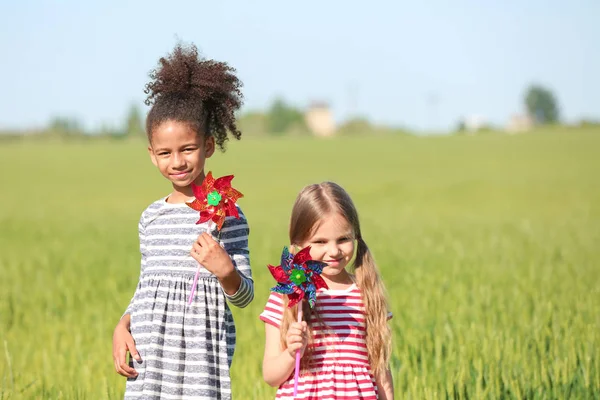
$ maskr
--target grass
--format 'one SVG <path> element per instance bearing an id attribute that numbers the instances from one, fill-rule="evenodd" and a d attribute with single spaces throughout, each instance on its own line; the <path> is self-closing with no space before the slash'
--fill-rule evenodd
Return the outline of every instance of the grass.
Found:
<path id="1" fill-rule="evenodd" d="M 289 211 L 297 193 L 305 184 L 333 179 L 347 188 L 357 204 L 362 219 L 363 236 L 373 250 L 388 289 L 393 318 L 394 346 L 392 365 L 397 398 L 418 399 L 600 399 L 600 184 L 599 131 L 552 131 L 513 136 L 496 135 L 465 137 L 358 137 L 321 140 L 310 138 L 252 139 L 230 144 L 228 151 L 209 160 L 208 168 L 217 176 L 234 172 L 236 186 L 246 195 L 240 202 L 251 224 L 251 256 L 256 284 L 256 299 L 247 309 L 234 311 L 239 338 L 232 371 L 234 399 L 273 399 L 275 391 L 262 381 L 261 369 L 264 327 L 258 318 L 273 283 L 265 265 L 276 261 L 286 240 Z M 0 148 L 1 225 L 0 238 L 0 399 L 122 399 L 125 381 L 113 371 L 111 351 L 112 330 L 134 291 L 139 272 L 137 221 L 146 205 L 169 192 L 169 185 L 151 165 L 142 142 L 85 141 L 74 142 L 22 140 L 3 143 Z"/>

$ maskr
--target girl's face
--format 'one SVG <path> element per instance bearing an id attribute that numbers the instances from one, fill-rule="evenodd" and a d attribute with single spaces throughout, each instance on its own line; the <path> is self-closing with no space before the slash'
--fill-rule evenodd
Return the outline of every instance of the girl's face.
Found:
<path id="1" fill-rule="evenodd" d="M 345 218 L 338 213 L 332 213 L 323 218 L 307 241 L 300 246 L 302 247 L 311 246 L 311 258 L 315 260 L 327 263 L 321 275 L 327 281 L 332 281 L 337 282 L 347 280 L 348 273 L 345 269 L 353 257 L 355 246 L 353 229 Z"/>
<path id="2" fill-rule="evenodd" d="M 151 138 L 151 143 L 148 149 L 152 161 L 164 177 L 171 181 L 176 191 L 183 192 L 190 196 L 192 195 L 190 184 L 193 182 L 200 185 L 204 178 L 204 168 L 206 159 L 212 156 L 216 147 L 213 136 L 206 139 L 191 128 L 189 124 L 182 122 L 169 120 L 162 123 L 153 130 Z"/>

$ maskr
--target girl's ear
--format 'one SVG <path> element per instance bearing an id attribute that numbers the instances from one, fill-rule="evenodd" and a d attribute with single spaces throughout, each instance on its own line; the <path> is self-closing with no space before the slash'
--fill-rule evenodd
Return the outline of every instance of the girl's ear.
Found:
<path id="1" fill-rule="evenodd" d="M 149 145 L 148 150 L 152 163 L 157 167 L 158 167 L 158 165 L 156 157 L 153 151 L 151 145 L 150 147 Z"/>
<path id="2" fill-rule="evenodd" d="M 215 150 L 215 140 L 213 136 L 209 136 L 205 141 L 204 146 L 205 158 L 209 158 L 214 154 Z"/>

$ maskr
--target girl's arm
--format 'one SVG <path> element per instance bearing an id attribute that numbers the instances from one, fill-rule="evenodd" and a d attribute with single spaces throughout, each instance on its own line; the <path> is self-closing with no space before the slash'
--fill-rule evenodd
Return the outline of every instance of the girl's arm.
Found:
<path id="1" fill-rule="evenodd" d="M 280 330 L 274 326 L 268 323 L 265 324 L 266 341 L 263 362 L 263 378 L 267 384 L 274 387 L 278 387 L 288 379 L 294 371 L 296 350 L 301 349 L 301 355 L 306 347 L 307 341 L 306 331 L 307 326 L 305 321 L 300 324 L 296 322 L 291 324 L 286 338 L 287 348 L 283 349 L 280 342 Z"/>
<path id="2" fill-rule="evenodd" d="M 228 301 L 235 306 L 242 308 L 246 307 L 254 299 L 254 284 L 250 264 L 248 240 L 249 234 L 249 226 L 246 218 L 242 211 L 238 205 L 238 213 L 241 218 L 226 218 L 220 234 L 220 243 L 227 253 L 230 258 L 234 268 L 224 279 L 220 279 L 221 285 L 224 289 L 224 293 Z"/>
<path id="3" fill-rule="evenodd" d="M 121 319 L 115 328 L 113 335 L 113 358 L 115 369 L 120 375 L 130 378 L 132 378 L 138 375 L 137 371 L 134 368 L 130 367 L 127 361 L 127 351 L 136 360 L 140 362 L 141 358 L 136 348 L 134 340 L 130 332 L 130 314 L 125 314 Z"/>
<path id="4" fill-rule="evenodd" d="M 253 288 L 253 281 L 245 276 L 238 270 L 234 260 L 228 252 L 226 248 L 222 247 L 209 233 L 203 232 L 193 244 L 190 254 L 195 260 L 210 272 L 218 279 L 224 294 L 230 303 L 241 308 L 245 307 L 252 301 L 254 293 Z"/>
<path id="5" fill-rule="evenodd" d="M 220 279 L 219 280 L 226 298 L 232 304 L 240 308 L 246 307 L 254 298 L 254 287 L 253 280 L 247 277 L 234 266 L 234 268 L 230 274 Z"/>
<path id="6" fill-rule="evenodd" d="M 134 293 L 127 308 L 114 329 L 113 336 L 113 358 L 115 369 L 119 374 L 129 378 L 137 376 L 136 370 L 128 365 L 127 360 L 127 351 L 132 357 L 139 362 L 141 358 L 136 348 L 135 343 L 130 331 L 130 326 L 131 314 L 134 302 L 136 292 L 140 289 L 140 284 L 143 273 L 146 266 L 146 248 L 145 237 L 144 214 L 142 214 L 138 223 L 139 241 L 141 257 L 141 262 L 140 277 Z"/>
<path id="7" fill-rule="evenodd" d="M 129 316 L 131 313 L 135 297 L 135 295 L 140 288 L 142 276 L 146 267 L 146 249 L 145 232 L 145 228 L 144 213 L 141 214 L 138 226 L 139 245 L 140 255 L 140 273 L 138 283 L 129 304 L 124 312 L 121 317 L 121 321 L 125 316 Z M 126 326 L 129 328 L 129 325 Z M 126 320 L 129 321 L 129 319 Z"/>
<path id="8" fill-rule="evenodd" d="M 393 379 L 392 380 L 391 370 L 387 369 L 383 376 L 377 377 L 376 381 L 378 389 L 379 399 L 384 400 L 393 400 L 394 396 Z"/>

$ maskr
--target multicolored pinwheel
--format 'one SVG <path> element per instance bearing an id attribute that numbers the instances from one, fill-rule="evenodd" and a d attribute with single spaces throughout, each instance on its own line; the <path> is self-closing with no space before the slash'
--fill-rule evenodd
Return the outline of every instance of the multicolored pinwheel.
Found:
<path id="1" fill-rule="evenodd" d="M 323 288 L 328 290 L 328 286 L 320 275 L 327 263 L 310 259 L 310 251 L 311 247 L 307 246 L 294 255 L 290 253 L 287 247 L 284 247 L 281 257 L 281 264 L 277 266 L 268 265 L 269 271 L 278 283 L 271 291 L 287 295 L 289 300 L 288 307 L 292 307 L 299 303 L 297 320 L 299 324 L 302 320 L 302 310 L 301 303 L 303 299 L 307 299 L 310 307 L 314 309 L 316 302 L 316 294 L 317 290 Z M 297 396 L 297 390 L 300 367 L 300 351 L 296 351 L 295 369 L 294 396 Z"/>
<path id="2" fill-rule="evenodd" d="M 232 187 L 231 182 L 235 175 L 224 176 L 215 180 L 210 170 L 200 186 L 193 184 L 191 185 L 195 199 L 190 203 L 185 203 L 190 207 L 200 213 L 200 218 L 197 222 L 197 224 L 209 221 L 213 221 L 217 226 L 220 231 L 227 215 L 240 218 L 236 206 L 236 201 L 244 195 Z"/>
<path id="3" fill-rule="evenodd" d="M 284 248 L 281 257 L 281 264 L 278 266 L 267 265 L 272 275 L 278 283 L 276 286 L 271 289 L 272 291 L 288 295 L 289 301 L 288 306 L 292 307 L 306 297 L 311 308 L 314 308 L 316 300 L 316 290 L 323 288 L 328 289 L 326 282 L 322 279 L 320 275 L 327 263 L 310 259 L 310 246 L 299 251 L 295 256 L 291 254 L 286 246 Z"/>

